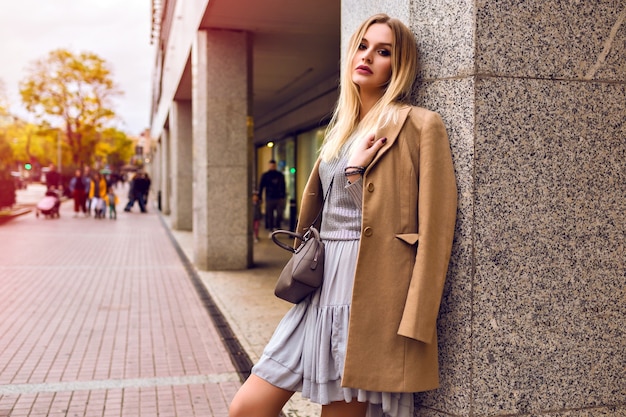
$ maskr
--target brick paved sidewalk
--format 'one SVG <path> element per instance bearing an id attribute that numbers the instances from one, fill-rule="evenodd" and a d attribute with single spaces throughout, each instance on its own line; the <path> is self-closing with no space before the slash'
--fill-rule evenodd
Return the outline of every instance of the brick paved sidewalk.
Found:
<path id="1" fill-rule="evenodd" d="M 119 205 L 117 220 L 72 217 L 72 203 L 62 204 L 61 219 L 35 218 L 34 214 L 16 218 L 0 226 L 0 417 L 85 416 L 151 416 L 226 416 L 228 404 L 240 384 L 239 377 L 219 336 L 158 216 L 153 213 L 124 213 Z"/>

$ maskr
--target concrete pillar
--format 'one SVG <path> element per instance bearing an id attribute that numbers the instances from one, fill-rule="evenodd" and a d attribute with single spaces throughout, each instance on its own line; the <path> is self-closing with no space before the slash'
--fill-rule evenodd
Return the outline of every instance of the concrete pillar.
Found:
<path id="1" fill-rule="evenodd" d="M 626 333 L 625 284 L 626 270 L 626 158 L 626 4 L 622 2 L 563 2 L 555 0 L 508 1 L 492 0 L 477 1 L 393 0 L 383 3 L 377 0 L 342 0 L 342 44 L 364 18 L 381 10 L 404 20 L 417 35 L 421 59 L 420 86 L 415 90 L 414 102 L 441 113 L 449 131 L 459 190 L 459 209 L 453 254 L 439 320 L 441 389 L 416 395 L 417 416 L 559 416 L 578 417 L 626 415 Z"/>
<path id="2" fill-rule="evenodd" d="M 193 203 L 192 195 L 193 169 L 192 111 L 191 100 L 185 101 L 174 101 L 170 109 L 169 120 L 171 160 L 171 197 L 170 206 L 171 212 L 170 217 L 172 229 L 192 231 Z"/>
<path id="3" fill-rule="evenodd" d="M 157 193 L 160 191 L 161 185 L 161 141 L 160 136 L 156 142 L 156 146 L 154 152 L 151 156 L 151 161 L 150 165 L 147 169 L 149 173 L 151 180 L 151 186 L 150 195 L 152 199 L 152 204 L 156 204 Z M 124 206 L 126 203 L 126 194 L 123 199 L 120 195 L 120 201 L 124 201 Z"/>
<path id="4" fill-rule="evenodd" d="M 170 215 L 170 197 L 171 181 L 170 177 L 172 174 L 170 160 L 170 136 L 169 129 L 164 128 L 161 136 L 160 145 L 160 167 L 161 165 L 160 173 L 161 211 L 164 215 Z"/>
<path id="5" fill-rule="evenodd" d="M 252 264 L 251 215 L 250 193 L 251 185 L 252 148 L 248 130 L 251 102 L 250 86 L 251 81 L 251 41 L 248 33 L 222 30 L 200 30 L 192 49 L 192 67 L 193 161 L 194 178 L 193 185 L 193 219 L 194 263 L 199 269 L 210 270 L 244 269 Z"/>

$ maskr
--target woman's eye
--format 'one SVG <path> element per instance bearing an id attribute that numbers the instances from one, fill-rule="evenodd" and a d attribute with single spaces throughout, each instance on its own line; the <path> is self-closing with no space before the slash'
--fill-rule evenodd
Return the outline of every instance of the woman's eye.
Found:
<path id="1" fill-rule="evenodd" d="M 367 49 L 367 47 L 364 43 L 360 43 L 358 47 L 359 50 L 363 50 Z"/>
<path id="2" fill-rule="evenodd" d="M 389 51 L 385 49 L 381 50 L 380 49 L 379 53 L 381 56 L 385 56 L 386 57 L 391 55 L 390 51 Z"/>

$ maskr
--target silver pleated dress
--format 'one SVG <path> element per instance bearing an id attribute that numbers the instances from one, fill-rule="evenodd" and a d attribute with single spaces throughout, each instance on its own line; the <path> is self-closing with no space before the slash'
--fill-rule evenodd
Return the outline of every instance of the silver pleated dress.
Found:
<path id="1" fill-rule="evenodd" d="M 384 393 L 341 387 L 341 382 L 347 343 L 349 315 L 355 267 L 359 244 L 361 223 L 362 181 L 347 185 L 343 172 L 347 162 L 345 150 L 340 157 L 327 163 L 322 161 L 319 169 L 323 190 L 325 195 L 333 177 L 334 181 L 323 212 L 320 234 L 325 244 L 324 282 L 321 288 L 288 311 L 277 327 L 258 363 L 252 368 L 252 373 L 278 387 L 292 391 L 301 391 L 303 397 L 322 405 L 337 401 L 352 401 L 369 402 L 367 417 L 411 417 L 413 413 L 413 393 Z"/>

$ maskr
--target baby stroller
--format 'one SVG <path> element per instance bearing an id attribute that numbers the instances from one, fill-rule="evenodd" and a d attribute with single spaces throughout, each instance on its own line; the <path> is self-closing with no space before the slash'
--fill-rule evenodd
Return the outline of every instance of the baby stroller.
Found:
<path id="1" fill-rule="evenodd" d="M 36 217 L 38 218 L 41 212 L 45 217 L 55 217 L 60 218 L 60 199 L 58 194 L 54 189 L 49 189 L 45 194 L 45 196 L 38 203 L 36 207 Z"/>

